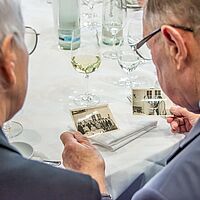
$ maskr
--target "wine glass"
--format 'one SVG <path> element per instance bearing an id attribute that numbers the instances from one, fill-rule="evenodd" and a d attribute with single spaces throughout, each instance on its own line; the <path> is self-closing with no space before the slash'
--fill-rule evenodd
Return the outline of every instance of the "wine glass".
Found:
<path id="1" fill-rule="evenodd" d="M 34 28 L 30 27 L 31 26 L 26 26 L 25 28 L 25 32 L 24 39 L 27 49 L 27 50 L 30 56 L 35 50 L 38 42 L 38 37 L 39 35 Z M 11 120 L 9 120 L 3 124 L 3 130 L 7 137 L 8 139 L 13 138 L 17 136 L 23 132 L 23 127 L 21 123 Z"/>
<path id="2" fill-rule="evenodd" d="M 48 4 L 52 4 L 52 0 L 48 0 L 46 1 Z"/>
<path id="3" fill-rule="evenodd" d="M 149 49 L 146 44 L 142 45 L 143 46 L 138 49 L 135 49 L 135 45 L 140 41 L 143 36 L 142 37 L 142 33 L 139 33 L 138 35 L 138 30 L 136 33 L 135 29 L 136 31 L 136 26 L 141 26 L 141 24 L 136 24 L 131 21 L 129 21 L 128 26 L 128 32 L 127 39 L 128 37 L 128 42 L 132 49 L 136 51 L 136 52 L 142 60 L 144 64 L 145 63 L 151 61 L 152 59 L 151 53 Z"/>
<path id="4" fill-rule="evenodd" d="M 77 96 L 73 99 L 75 104 L 81 106 L 87 106 L 94 105 L 98 104 L 100 100 L 99 97 L 89 92 L 89 82 L 88 84 L 89 75 L 98 69 L 101 63 L 100 47 L 99 38 L 99 33 L 97 29 L 93 29 L 83 28 L 81 30 L 81 43 L 79 48 L 78 49 L 74 49 L 73 47 L 73 43 L 72 42 L 71 48 L 71 62 L 74 69 L 80 73 L 84 74 L 84 75 L 86 82 L 86 90 L 84 94 L 81 94 Z M 74 34 L 75 30 L 74 29 L 72 36 L 72 41 L 73 41 Z"/>
<path id="5" fill-rule="evenodd" d="M 135 80 L 133 79 L 131 75 L 134 70 L 141 64 L 141 60 L 140 58 L 134 50 L 129 46 L 128 42 L 123 42 L 119 47 L 117 53 L 117 59 L 119 64 L 122 69 L 126 72 L 127 76 L 126 78 L 123 78 L 118 81 L 118 83 L 120 86 L 124 86 L 130 88 L 134 87 L 136 84 Z"/>
<path id="6" fill-rule="evenodd" d="M 97 4 L 102 3 L 102 0 L 82 0 L 82 5 L 88 6 L 86 7 L 89 9 L 89 13 L 85 13 L 84 11 L 84 16 L 88 17 L 87 18 L 87 22 L 86 20 L 82 20 L 84 21 L 84 25 L 88 27 L 98 26 L 96 25 L 98 24 L 94 21 L 96 16 L 97 16 L 95 12 L 94 14 L 94 6 Z"/>
<path id="7" fill-rule="evenodd" d="M 141 10 L 143 4 L 143 0 L 127 0 L 127 7 L 133 9 L 135 11 Z"/>
<path id="8" fill-rule="evenodd" d="M 115 49 L 115 45 L 119 44 L 121 42 L 117 40 L 117 37 L 118 33 L 123 32 L 123 29 L 126 21 L 127 11 L 126 3 L 122 0 L 111 0 L 113 1 L 108 0 L 104 2 L 104 6 L 103 25 L 103 29 L 104 35 L 111 35 L 112 40 L 111 44 L 112 43 L 113 50 L 111 51 L 107 51 L 103 53 L 103 56 L 106 58 L 116 59 L 117 57 L 117 55 Z"/>

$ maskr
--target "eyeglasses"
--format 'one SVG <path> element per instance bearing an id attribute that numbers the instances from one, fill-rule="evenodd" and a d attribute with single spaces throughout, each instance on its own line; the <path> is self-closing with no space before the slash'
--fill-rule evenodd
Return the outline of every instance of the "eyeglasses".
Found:
<path id="1" fill-rule="evenodd" d="M 129 44 L 134 51 L 136 51 L 136 52 L 142 59 L 147 60 L 151 60 L 150 56 L 147 55 L 151 53 L 149 51 L 147 54 L 147 46 L 145 50 L 146 51 L 142 50 L 142 48 L 147 41 L 148 41 L 155 35 L 161 31 L 161 28 L 159 28 L 157 29 L 142 39 L 142 40 L 135 44 L 131 43 L 131 40 L 129 40 Z M 172 27 L 180 29 L 186 31 L 190 32 L 194 32 L 195 31 L 191 28 L 186 27 L 179 25 L 168 24 L 170 25 L 168 26 L 172 26 Z"/>
<path id="2" fill-rule="evenodd" d="M 29 55 L 31 55 L 35 50 L 37 46 L 38 41 L 38 37 L 40 34 L 36 32 L 36 30 L 29 26 L 25 26 L 25 42 Z"/>

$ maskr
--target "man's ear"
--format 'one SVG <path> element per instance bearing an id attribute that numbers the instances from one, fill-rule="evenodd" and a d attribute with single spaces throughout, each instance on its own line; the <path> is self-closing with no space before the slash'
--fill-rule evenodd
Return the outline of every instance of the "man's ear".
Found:
<path id="1" fill-rule="evenodd" d="M 5 90 L 13 86 L 16 82 L 15 66 L 16 60 L 15 43 L 13 35 L 9 35 L 5 37 L 2 43 L 0 55 L 1 59 L 0 60 L 0 88 Z"/>
<path id="2" fill-rule="evenodd" d="M 163 36 L 169 50 L 169 53 L 172 59 L 176 65 L 177 66 L 177 70 L 180 70 L 182 65 L 182 62 L 185 61 L 188 55 L 188 51 L 183 38 L 179 31 L 177 29 L 167 25 L 163 25 L 161 28 L 161 32 Z"/>

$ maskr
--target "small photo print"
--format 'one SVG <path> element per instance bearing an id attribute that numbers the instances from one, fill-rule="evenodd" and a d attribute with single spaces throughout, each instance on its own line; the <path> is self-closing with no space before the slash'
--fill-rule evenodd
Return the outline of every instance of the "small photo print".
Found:
<path id="1" fill-rule="evenodd" d="M 140 115 L 140 114 L 153 115 L 168 115 L 169 113 L 169 108 L 172 104 L 172 103 L 162 91 L 161 89 L 157 88 L 146 88 L 142 89 L 133 89 L 132 92 L 132 100 L 133 114 Z"/>
<path id="2" fill-rule="evenodd" d="M 96 134 L 103 133 L 115 130 L 119 129 L 118 128 L 116 124 L 110 109 L 109 109 L 108 105 L 103 105 L 101 106 L 88 108 L 84 108 L 73 110 L 71 112 L 74 122 L 78 131 L 87 136 L 92 136 Z"/>

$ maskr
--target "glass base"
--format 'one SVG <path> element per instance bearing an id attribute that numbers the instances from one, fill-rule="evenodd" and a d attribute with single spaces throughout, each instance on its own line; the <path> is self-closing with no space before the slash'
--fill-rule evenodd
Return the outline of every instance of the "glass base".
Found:
<path id="1" fill-rule="evenodd" d="M 114 82 L 115 85 L 122 87 L 128 88 L 132 88 L 136 86 L 137 86 L 136 80 L 135 82 L 134 80 L 127 78 L 129 77 L 124 77 L 126 78 L 121 78 L 117 81 Z"/>
<path id="2" fill-rule="evenodd" d="M 99 97 L 95 96 L 97 95 L 91 94 L 82 94 L 74 98 L 74 100 L 73 100 L 76 105 L 81 106 L 92 106 L 98 104 L 100 101 Z"/>
<path id="3" fill-rule="evenodd" d="M 103 57 L 105 58 L 112 59 L 117 59 L 117 53 L 113 51 L 107 51 L 103 53 Z"/>
<path id="4" fill-rule="evenodd" d="M 23 132 L 23 126 L 18 122 L 13 121 L 9 121 L 5 123 L 4 122 L 3 129 L 3 130 L 5 134 L 8 139 L 13 138 L 17 136 Z"/>

